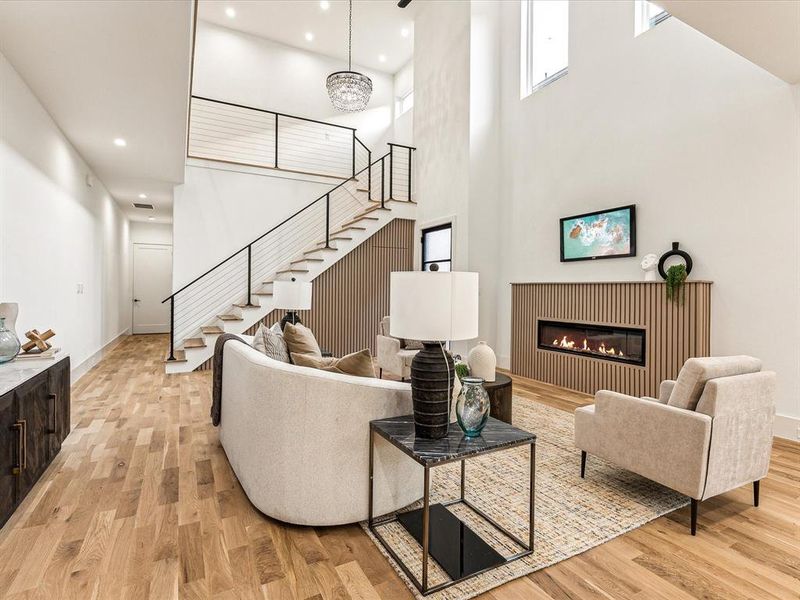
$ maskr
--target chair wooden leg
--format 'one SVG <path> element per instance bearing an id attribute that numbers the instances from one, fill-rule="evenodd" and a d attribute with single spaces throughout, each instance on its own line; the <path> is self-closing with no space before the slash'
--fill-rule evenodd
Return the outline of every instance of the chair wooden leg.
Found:
<path id="1" fill-rule="evenodd" d="M 381 368 L 379 368 L 379 379 L 383 379 L 382 378 L 383 369 Z"/>
<path id="2" fill-rule="evenodd" d="M 691 535 L 694 536 L 696 535 L 697 526 L 698 508 L 699 501 L 693 498 L 691 500 Z"/>
<path id="3" fill-rule="evenodd" d="M 585 471 L 587 456 L 587 452 L 585 451 L 581 451 L 581 465 L 580 474 L 581 478 L 585 478 Z"/>
<path id="4" fill-rule="evenodd" d="M 760 481 L 753 481 L 753 498 L 754 506 L 757 507 L 759 506 L 760 494 Z"/>

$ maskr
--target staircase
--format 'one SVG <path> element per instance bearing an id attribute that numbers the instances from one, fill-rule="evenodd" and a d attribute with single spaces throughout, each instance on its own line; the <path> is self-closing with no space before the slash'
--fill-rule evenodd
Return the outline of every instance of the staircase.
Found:
<path id="1" fill-rule="evenodd" d="M 289 217 L 166 298 L 170 306 L 170 346 L 165 357 L 166 372 L 173 373 L 192 371 L 212 357 L 215 339 L 223 333 L 242 334 L 276 309 L 272 300 L 272 283 L 278 280 L 313 280 L 395 218 L 414 219 L 416 206 L 412 199 L 412 169 L 414 148 L 390 143 L 388 153 L 373 161 L 370 150 L 359 140 L 353 129 L 304 118 L 202 98 L 192 98 L 188 157 L 254 166 L 266 169 L 340 177 L 342 181 Z"/>

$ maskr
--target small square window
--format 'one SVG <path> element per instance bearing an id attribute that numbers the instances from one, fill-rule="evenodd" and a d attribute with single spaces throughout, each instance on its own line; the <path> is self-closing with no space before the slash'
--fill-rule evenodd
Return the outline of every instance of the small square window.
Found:
<path id="1" fill-rule="evenodd" d="M 414 96 L 413 90 L 403 96 L 396 99 L 396 104 L 395 119 L 413 108 Z"/>
<path id="2" fill-rule="evenodd" d="M 635 37 L 654 27 L 666 19 L 671 15 L 668 12 L 655 4 L 646 0 L 634 0 L 635 24 Z"/>

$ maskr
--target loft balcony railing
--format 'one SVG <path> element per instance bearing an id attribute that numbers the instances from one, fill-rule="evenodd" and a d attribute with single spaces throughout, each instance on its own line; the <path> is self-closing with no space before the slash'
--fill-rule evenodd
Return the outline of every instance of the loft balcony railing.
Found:
<path id="1" fill-rule="evenodd" d="M 355 135 L 355 128 L 209 98 L 191 96 L 188 149 L 188 157 L 300 173 L 345 178 L 353 177 L 357 170 L 357 154 L 368 151 Z"/>
<path id="2" fill-rule="evenodd" d="M 173 293 L 162 302 L 170 302 L 170 346 L 168 360 L 175 360 L 176 343 L 192 336 L 201 326 L 214 321 L 218 315 L 228 313 L 232 306 L 254 306 L 262 283 L 274 280 L 279 272 L 314 248 L 330 248 L 338 230 L 366 209 L 379 205 L 383 208 L 388 200 L 413 201 L 413 147 L 391 144 L 388 152 L 373 162 L 371 152 L 358 138 L 354 129 L 304 118 L 193 96 L 188 156 L 243 165 L 338 177 L 344 180 L 251 242 L 224 259 Z"/>

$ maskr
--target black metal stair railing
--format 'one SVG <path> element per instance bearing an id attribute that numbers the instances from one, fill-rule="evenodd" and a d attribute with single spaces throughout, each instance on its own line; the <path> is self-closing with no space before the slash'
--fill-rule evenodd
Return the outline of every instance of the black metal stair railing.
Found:
<path id="1" fill-rule="evenodd" d="M 401 174 L 392 175 L 392 169 L 398 170 L 402 162 L 391 158 L 393 150 L 363 167 L 352 177 L 338 184 L 255 239 L 180 288 L 162 302 L 170 302 L 170 350 L 168 360 L 175 360 L 176 342 L 187 338 L 201 326 L 213 320 L 217 315 L 227 313 L 232 305 L 255 306 L 254 299 L 259 293 L 255 288 L 275 277 L 279 269 L 313 248 L 331 248 L 337 234 L 335 230 L 368 208 L 379 206 L 383 209 L 389 199 L 408 201 L 410 196 L 391 198 L 392 180 L 401 180 Z M 408 174 L 403 170 L 402 177 L 407 183 L 407 189 L 411 189 L 410 161 L 405 161 Z M 372 156 L 367 149 L 366 157 Z M 403 155 L 410 157 L 410 152 Z"/>
<path id="2" fill-rule="evenodd" d="M 219 314 L 227 314 L 233 304 L 243 307 L 255 306 L 254 300 L 259 294 L 257 287 L 275 278 L 279 269 L 302 261 L 301 257 L 317 243 L 320 248 L 330 248 L 337 235 L 335 230 L 367 208 L 379 204 L 383 209 L 387 200 L 412 201 L 413 147 L 390 143 L 389 152 L 374 161 L 370 150 L 357 136 L 354 128 L 192 95 L 190 110 L 190 131 L 187 152 L 188 157 L 310 174 L 338 177 L 344 180 L 208 270 L 180 288 L 162 302 L 170 302 L 170 348 L 168 360 L 175 360 L 176 342 L 184 340 Z"/>

